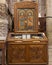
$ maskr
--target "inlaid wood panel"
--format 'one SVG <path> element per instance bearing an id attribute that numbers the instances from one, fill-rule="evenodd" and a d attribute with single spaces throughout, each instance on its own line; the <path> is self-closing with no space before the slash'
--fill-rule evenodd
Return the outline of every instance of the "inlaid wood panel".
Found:
<path id="1" fill-rule="evenodd" d="M 19 63 L 22 62 L 20 63 L 26 62 L 26 46 L 24 45 L 8 45 L 8 63 Z M 10 51 L 12 52 L 9 52 Z"/>
<path id="2" fill-rule="evenodd" d="M 9 45 L 8 43 L 7 52 L 8 64 L 16 64 L 20 63 L 18 64 L 22 63 L 20 64 L 27 63 L 33 63 L 38 64 L 39 62 L 39 64 L 43 63 L 43 64 L 47 62 L 47 45 L 42 44 L 41 46 L 38 42 L 38 44 L 32 44 L 32 42 L 24 42 L 20 43 L 19 41 L 19 45 L 16 41 L 16 43 L 12 42 L 11 44 L 11 41 Z M 27 43 L 29 44 L 26 44 Z"/>
<path id="3" fill-rule="evenodd" d="M 46 52 L 47 54 L 46 50 L 47 52 L 46 45 L 30 45 L 29 48 L 29 58 L 30 62 L 35 63 L 43 63 L 47 61 L 47 57 Z M 46 58 L 45 59 L 45 57 L 46 57 Z"/>

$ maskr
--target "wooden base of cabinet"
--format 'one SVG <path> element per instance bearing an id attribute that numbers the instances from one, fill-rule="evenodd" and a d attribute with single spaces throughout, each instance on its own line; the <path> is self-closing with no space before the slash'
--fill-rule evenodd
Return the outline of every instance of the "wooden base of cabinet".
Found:
<path id="1" fill-rule="evenodd" d="M 27 40 L 29 41 L 25 40 L 23 41 L 19 39 L 14 41 L 13 39 L 13 42 L 10 38 L 10 42 L 8 39 L 7 48 L 7 64 L 10 65 L 47 65 L 48 63 L 48 48 L 47 41 L 43 39 L 40 41 L 40 39 L 38 40 L 33 39 L 35 40 Z"/>
<path id="2" fill-rule="evenodd" d="M 47 62 L 47 45 L 42 45 L 38 44 L 36 45 L 34 44 L 32 45 L 31 41 L 29 45 L 21 44 L 20 45 L 16 44 L 13 45 L 11 44 L 8 45 L 7 53 L 8 63 L 11 64 L 46 64 Z M 27 43 L 29 43 L 28 41 Z M 12 43 L 13 43 L 13 42 L 12 41 Z"/>

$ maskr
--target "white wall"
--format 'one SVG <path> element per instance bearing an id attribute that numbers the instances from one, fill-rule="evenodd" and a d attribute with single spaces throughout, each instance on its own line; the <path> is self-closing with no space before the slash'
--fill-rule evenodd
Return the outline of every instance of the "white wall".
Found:
<path id="1" fill-rule="evenodd" d="M 5 3 L 7 1 L 5 0 L 0 0 L 0 3 Z"/>
<path id="2" fill-rule="evenodd" d="M 46 16 L 48 16 L 50 17 L 46 18 L 46 26 L 48 39 L 49 40 L 48 43 L 50 45 L 52 45 L 52 0 L 46 0 L 46 7 L 47 11 L 46 12 Z"/>

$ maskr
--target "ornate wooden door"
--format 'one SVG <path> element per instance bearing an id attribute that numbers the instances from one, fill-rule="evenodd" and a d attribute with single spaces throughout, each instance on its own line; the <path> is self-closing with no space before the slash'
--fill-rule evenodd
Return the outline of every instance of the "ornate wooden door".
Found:
<path id="1" fill-rule="evenodd" d="M 27 53 L 26 49 L 26 45 L 20 45 L 22 44 L 17 45 L 19 44 L 12 45 L 14 44 L 10 44 L 9 46 L 8 44 L 7 53 L 8 57 L 7 55 L 8 61 L 9 64 L 13 63 L 12 64 L 20 63 L 24 63 L 28 60 L 26 60 Z"/>
<path id="2" fill-rule="evenodd" d="M 37 44 L 39 45 L 29 45 L 29 61 L 32 63 L 46 63 L 47 59 L 47 54 L 46 56 L 47 52 L 47 48 L 46 50 L 47 46 L 45 45 L 41 45 Z"/>

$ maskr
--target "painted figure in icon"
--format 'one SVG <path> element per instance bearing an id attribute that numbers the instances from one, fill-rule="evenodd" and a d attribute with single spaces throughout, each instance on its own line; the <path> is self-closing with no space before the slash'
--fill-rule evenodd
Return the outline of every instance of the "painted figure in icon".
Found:
<path id="1" fill-rule="evenodd" d="M 20 8 L 19 13 L 19 29 L 22 30 L 32 30 L 33 26 L 33 10 L 29 9 L 23 9 L 21 10 Z"/>

